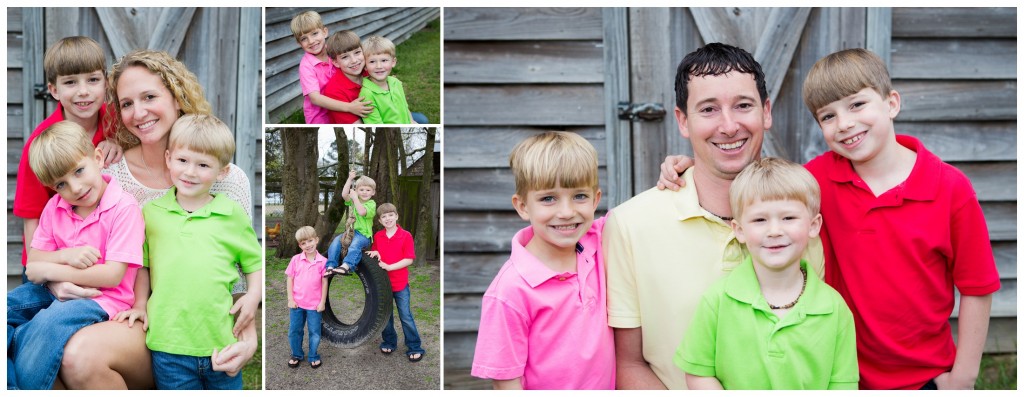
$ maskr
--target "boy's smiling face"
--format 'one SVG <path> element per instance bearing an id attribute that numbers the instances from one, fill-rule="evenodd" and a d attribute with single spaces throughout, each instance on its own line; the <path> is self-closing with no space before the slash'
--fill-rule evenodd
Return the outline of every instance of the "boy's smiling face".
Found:
<path id="1" fill-rule="evenodd" d="M 374 188 L 367 186 L 360 186 L 355 188 L 357 194 L 360 200 L 360 201 L 364 202 L 372 198 L 375 192 Z"/>
<path id="2" fill-rule="evenodd" d="M 331 63 L 345 74 L 348 76 L 361 76 L 364 68 L 364 58 L 361 46 L 354 49 L 343 53 L 342 53 L 331 59 Z"/>
<path id="3" fill-rule="evenodd" d="M 213 183 L 224 178 L 229 170 L 228 165 L 221 165 L 219 160 L 212 155 L 191 150 L 182 146 L 166 150 L 166 160 L 173 183 L 177 190 L 177 198 L 201 199 L 209 195 L 209 191 Z"/>
<path id="4" fill-rule="evenodd" d="M 317 251 L 316 252 L 316 247 L 319 241 L 318 237 L 314 237 L 303 240 L 299 242 L 299 246 L 304 253 L 308 255 L 316 255 Z"/>
<path id="5" fill-rule="evenodd" d="M 795 200 L 755 200 L 743 209 L 741 217 L 731 222 L 737 239 L 746 245 L 755 265 L 768 270 L 782 270 L 793 264 L 798 263 L 810 239 L 817 236 L 820 230 L 821 222 L 820 214 L 811 214 L 805 203 Z"/>
<path id="6" fill-rule="evenodd" d="M 853 94 L 830 103 L 817 111 L 815 115 L 829 148 L 855 164 L 867 162 L 876 157 L 895 136 L 892 120 L 899 113 L 901 98 L 895 90 L 884 97 L 869 86 Z"/>
<path id="7" fill-rule="evenodd" d="M 513 205 L 522 219 L 530 222 L 535 235 L 525 248 L 540 258 L 552 257 L 560 253 L 574 251 L 577 243 L 591 226 L 594 220 L 594 214 L 601 197 L 601 192 L 590 187 L 566 188 L 560 186 L 550 189 L 528 191 L 525 197 L 513 196 Z"/>
<path id="8" fill-rule="evenodd" d="M 50 187 L 63 199 L 73 206 L 80 215 L 91 213 L 97 206 L 102 196 L 106 186 L 101 174 L 102 158 L 101 152 L 97 149 L 94 153 L 79 160 L 73 169 L 56 180 Z"/>
<path id="9" fill-rule="evenodd" d="M 381 225 L 387 229 L 391 229 L 395 227 L 397 223 L 398 218 L 398 214 L 395 212 L 391 212 L 384 214 L 379 217 Z"/>
<path id="10" fill-rule="evenodd" d="M 367 56 L 366 69 L 371 80 L 378 82 L 382 82 L 386 80 L 397 63 L 397 59 L 386 53 L 382 53 Z"/>
<path id="11" fill-rule="evenodd" d="M 61 75 L 56 78 L 55 84 L 46 84 L 51 96 L 60 102 L 63 109 L 65 119 L 80 125 L 86 125 L 98 121 L 97 114 L 105 99 L 106 87 L 106 80 L 102 69 L 93 72 L 68 75 Z"/>
<path id="12" fill-rule="evenodd" d="M 304 51 L 313 55 L 318 56 L 322 54 L 324 49 L 324 45 L 328 31 L 326 27 L 318 28 L 311 31 L 300 36 L 299 40 L 298 40 L 301 47 Z"/>

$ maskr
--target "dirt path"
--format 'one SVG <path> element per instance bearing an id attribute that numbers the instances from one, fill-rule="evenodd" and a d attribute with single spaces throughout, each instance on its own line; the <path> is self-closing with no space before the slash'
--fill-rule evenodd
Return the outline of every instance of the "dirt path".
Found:
<path id="1" fill-rule="evenodd" d="M 287 335 L 289 318 L 285 293 L 285 281 L 284 271 L 288 263 L 271 257 L 269 252 L 267 261 L 265 363 L 266 388 L 270 390 L 289 389 L 336 390 L 366 389 L 405 390 L 425 389 L 437 391 L 440 387 L 440 332 L 439 321 L 440 287 L 439 264 L 435 263 L 419 266 L 410 267 L 410 279 L 413 313 L 426 355 L 421 362 L 411 363 L 404 354 L 405 348 L 400 322 L 395 311 L 396 330 L 399 336 L 399 349 L 388 356 L 380 352 L 378 346 L 382 340 L 379 334 L 365 344 L 353 349 L 343 349 L 324 340 L 318 349 L 324 365 L 317 369 L 310 368 L 308 362 L 304 362 L 297 368 L 288 368 L 287 363 L 290 353 Z M 308 347 L 308 341 L 304 340 L 304 349 Z"/>

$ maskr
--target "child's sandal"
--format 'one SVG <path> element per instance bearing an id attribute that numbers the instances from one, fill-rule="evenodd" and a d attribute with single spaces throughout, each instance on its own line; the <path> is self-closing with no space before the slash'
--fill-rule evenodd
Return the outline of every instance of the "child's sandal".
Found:
<path id="1" fill-rule="evenodd" d="M 300 363 L 300 359 L 297 359 L 293 357 L 288 360 L 288 366 L 291 368 L 296 368 L 298 367 Z"/>
<path id="2" fill-rule="evenodd" d="M 319 368 L 322 364 L 322 361 L 320 360 L 316 360 L 318 361 L 312 362 L 310 364 L 311 368 L 315 369 Z"/>

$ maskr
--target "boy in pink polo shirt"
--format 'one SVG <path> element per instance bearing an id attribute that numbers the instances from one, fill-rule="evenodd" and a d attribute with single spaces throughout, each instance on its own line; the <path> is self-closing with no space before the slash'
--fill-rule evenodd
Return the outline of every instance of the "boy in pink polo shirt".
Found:
<path id="1" fill-rule="evenodd" d="M 288 306 L 290 313 L 290 323 L 288 337 L 292 353 L 288 363 L 289 367 L 296 368 L 304 357 L 302 348 L 303 324 L 307 326 L 309 337 L 309 363 L 314 370 L 322 365 L 318 351 L 321 335 L 322 313 L 326 304 L 328 279 L 323 277 L 327 259 L 315 250 L 319 239 L 314 228 L 310 226 L 303 226 L 296 231 L 295 237 L 302 251 L 292 257 L 286 269 Z"/>
<path id="2" fill-rule="evenodd" d="M 297 15 L 292 19 L 290 27 L 294 37 L 305 53 L 299 63 L 299 80 L 304 98 L 303 105 L 305 120 L 307 124 L 331 124 L 328 111 L 346 112 L 362 117 L 368 114 L 372 108 L 368 106 L 369 102 L 355 99 L 350 102 L 344 102 L 327 97 L 321 93 L 327 83 L 336 72 L 336 68 L 328 59 L 325 42 L 328 37 L 328 30 L 324 25 L 320 15 L 314 11 L 306 11 Z"/>
<path id="3" fill-rule="evenodd" d="M 513 208 L 531 225 L 519 231 L 513 238 L 511 255 L 484 294 L 476 348 L 471 375 L 493 380 L 495 389 L 615 389 L 615 360 L 612 329 L 607 324 L 606 282 L 601 243 L 604 218 L 594 221 L 594 214 L 601 197 L 598 181 L 597 153 L 591 144 L 576 134 L 564 132 L 547 132 L 526 139 L 513 149 L 509 161 L 516 180 L 516 192 L 512 197 Z"/>
<path id="4" fill-rule="evenodd" d="M 24 221 L 23 247 L 21 260 L 23 267 L 27 261 L 27 252 L 44 207 L 55 192 L 39 181 L 31 170 L 29 148 L 33 140 L 45 129 L 58 122 L 65 120 L 75 122 L 92 135 L 92 143 L 103 152 L 104 166 L 121 160 L 122 150 L 112 139 L 107 139 L 104 134 L 106 81 L 104 73 L 106 65 L 104 52 L 97 42 L 90 38 L 82 36 L 73 36 L 60 39 L 46 50 L 43 63 L 48 92 L 58 102 L 56 110 L 36 127 L 24 144 L 18 168 L 17 184 L 13 206 L 13 214 Z M 23 282 L 28 282 L 27 278 L 23 278 Z"/>
<path id="5" fill-rule="evenodd" d="M 46 129 L 35 139 L 30 148 L 32 170 L 43 184 L 58 193 L 44 207 L 28 256 L 27 275 L 33 283 L 21 285 L 8 293 L 8 389 L 49 389 L 53 387 L 66 343 L 75 332 L 89 325 L 114 318 L 117 313 L 127 310 L 135 303 L 134 288 L 135 276 L 141 264 L 144 235 L 143 219 L 137 201 L 118 186 L 117 181 L 100 172 L 103 162 L 103 153 L 94 147 L 85 130 L 71 121 L 61 121 Z M 98 289 L 102 294 L 91 299 L 59 301 L 43 285 L 52 281 L 63 281 Z"/>
<path id="6" fill-rule="evenodd" d="M 383 228 L 374 235 L 371 250 L 366 253 L 370 257 L 377 258 L 379 267 L 387 271 L 392 288 L 395 305 L 399 315 L 407 348 L 406 355 L 410 362 L 420 362 L 426 352 L 421 347 L 421 340 L 412 315 L 410 300 L 410 289 L 408 279 L 408 266 L 412 264 L 415 257 L 414 241 L 412 235 L 397 224 L 398 214 L 396 207 L 390 203 L 383 203 L 377 210 L 377 215 Z M 382 343 L 379 348 L 383 354 L 391 354 L 397 347 L 397 334 L 394 327 L 393 313 L 390 313 L 388 322 L 382 332 Z"/>

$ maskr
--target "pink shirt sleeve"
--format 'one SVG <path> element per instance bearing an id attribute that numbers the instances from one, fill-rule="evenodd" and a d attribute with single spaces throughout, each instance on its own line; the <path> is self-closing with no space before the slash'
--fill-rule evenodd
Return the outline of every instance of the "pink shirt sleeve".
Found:
<path id="1" fill-rule="evenodd" d="M 57 247 L 52 228 L 53 218 L 57 209 L 56 203 L 59 196 L 55 195 L 48 201 L 40 214 L 39 224 L 34 234 L 31 246 L 33 248 L 45 251 L 56 251 Z"/>
<path id="2" fill-rule="evenodd" d="M 320 84 L 315 71 L 314 64 L 306 60 L 308 59 L 305 54 L 303 58 L 300 62 L 299 69 L 299 80 L 303 96 L 307 96 L 313 92 L 320 92 L 321 89 Z"/>
<path id="3" fill-rule="evenodd" d="M 141 209 L 133 203 L 118 204 L 115 215 L 107 236 L 104 260 L 121 262 L 126 264 L 130 267 L 141 267 L 143 254 L 143 246 L 145 238 L 145 227 Z"/>
<path id="4" fill-rule="evenodd" d="M 297 256 L 293 256 L 290 261 L 287 267 L 285 272 L 286 276 L 294 278 L 297 274 L 297 265 L 296 267 Z M 302 254 L 300 251 L 300 255 Z"/>
<path id="5" fill-rule="evenodd" d="M 481 319 L 475 351 L 471 374 L 476 377 L 501 380 L 518 378 L 523 376 L 528 354 L 528 347 L 526 343 L 529 335 L 529 322 L 524 313 L 512 307 L 506 302 L 492 296 L 484 296 L 482 302 Z"/>

